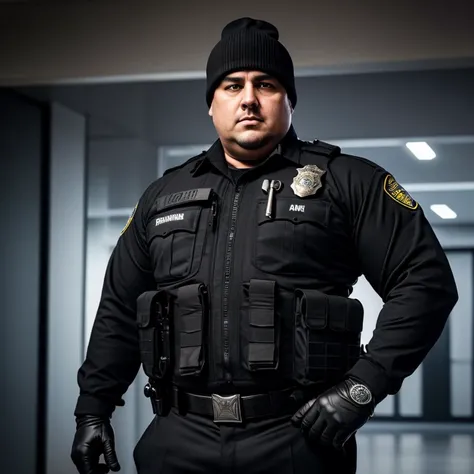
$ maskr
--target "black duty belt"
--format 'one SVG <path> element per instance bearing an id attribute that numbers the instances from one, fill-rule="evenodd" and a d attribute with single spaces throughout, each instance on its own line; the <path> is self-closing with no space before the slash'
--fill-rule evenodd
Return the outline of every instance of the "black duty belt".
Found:
<path id="1" fill-rule="evenodd" d="M 308 400 L 313 397 L 299 389 L 292 388 L 260 394 L 248 395 L 221 395 L 217 394 L 205 395 L 188 393 L 174 387 L 172 395 L 172 405 L 182 411 L 212 417 L 215 423 L 241 423 L 245 420 L 257 418 L 288 415 L 293 414 Z"/>

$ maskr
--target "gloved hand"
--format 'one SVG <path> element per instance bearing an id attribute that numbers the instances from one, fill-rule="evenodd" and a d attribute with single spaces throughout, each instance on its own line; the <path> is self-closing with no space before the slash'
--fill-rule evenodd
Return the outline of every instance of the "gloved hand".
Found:
<path id="1" fill-rule="evenodd" d="M 117 472 L 120 468 L 115 451 L 115 442 L 113 429 L 108 419 L 91 415 L 86 415 L 77 418 L 76 432 L 73 443 L 71 457 L 77 469 L 80 474 L 106 474 L 110 470 Z M 99 464 L 99 457 L 103 453 L 106 464 Z"/>
<path id="2" fill-rule="evenodd" d="M 341 449 L 350 436 L 367 422 L 374 412 L 375 404 L 370 390 L 363 384 L 354 379 L 350 378 L 339 383 L 316 398 L 309 401 L 293 416 L 291 421 L 295 426 L 300 427 L 303 433 L 311 440 L 317 441 L 323 445 L 332 446 L 337 449 Z"/>

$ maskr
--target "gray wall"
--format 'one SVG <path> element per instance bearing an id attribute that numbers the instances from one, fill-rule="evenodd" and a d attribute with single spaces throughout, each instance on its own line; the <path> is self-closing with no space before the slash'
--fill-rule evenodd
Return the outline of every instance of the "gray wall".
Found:
<path id="1" fill-rule="evenodd" d="M 54 103 L 48 115 L 37 105 L 9 91 L 0 90 L 1 125 L 0 130 L 0 150 L 1 164 L 0 181 L 2 228 L 0 235 L 0 300 L 2 304 L 0 339 L 0 436 L 1 442 L 0 473 L 67 474 L 76 472 L 69 458 L 75 427 L 73 412 L 78 393 L 76 375 L 83 354 L 84 338 L 83 328 L 84 322 L 85 176 L 85 118 Z"/>
<path id="2" fill-rule="evenodd" d="M 468 69 L 421 71 L 306 77 L 297 77 L 298 102 L 294 113 L 294 122 L 298 135 L 304 139 L 318 138 L 323 140 L 377 138 L 391 138 L 471 135 L 474 128 L 474 87 L 474 68 Z M 50 88 L 34 87 L 18 88 L 23 92 L 45 100 L 56 100 L 81 113 L 91 115 L 89 132 L 92 138 L 140 138 L 157 146 L 169 146 L 204 144 L 215 140 L 216 134 L 207 112 L 204 80 L 184 80 L 169 82 L 124 83 L 65 86 Z"/>
<path id="3" fill-rule="evenodd" d="M 37 452 L 37 440 L 41 444 L 44 434 L 42 426 L 43 397 L 41 393 L 44 377 L 44 345 L 40 343 L 40 336 L 43 330 L 45 311 L 44 289 L 47 278 L 43 256 L 46 217 L 42 210 L 43 198 L 45 190 L 42 172 L 43 157 L 42 126 L 42 110 L 37 106 L 5 90 L 0 90 L 0 210 L 1 220 L 0 243 L 0 300 L 2 304 L 0 338 L 0 377 L 1 381 L 0 398 L 0 473 L 36 473 L 37 454 L 41 462 L 41 449 Z"/>
<path id="4" fill-rule="evenodd" d="M 108 208 L 121 208 L 128 207 L 136 202 L 137 198 L 135 189 L 144 189 L 156 178 L 157 168 L 157 150 L 155 146 L 142 140 L 135 138 L 120 137 L 122 138 L 107 138 L 88 140 L 88 212 Z M 112 186 L 108 184 L 116 183 L 120 186 Z"/>
<path id="5" fill-rule="evenodd" d="M 79 392 L 76 380 L 77 369 L 82 361 L 83 351 L 85 239 L 86 175 L 85 134 L 86 129 L 84 117 L 58 104 L 53 104 L 51 110 L 50 185 L 49 259 L 48 300 L 48 340 L 47 441 L 47 474 L 72 474 L 77 472 L 70 459 L 71 446 L 75 430 L 74 409 Z"/>

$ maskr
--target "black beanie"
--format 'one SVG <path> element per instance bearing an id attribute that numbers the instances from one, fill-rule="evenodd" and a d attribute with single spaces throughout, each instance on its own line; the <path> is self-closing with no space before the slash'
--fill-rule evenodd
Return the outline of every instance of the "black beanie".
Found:
<path id="1" fill-rule="evenodd" d="M 293 62 L 287 49 L 278 41 L 279 33 L 276 27 L 267 22 L 250 18 L 242 18 L 233 21 L 225 26 L 222 32 L 221 39 L 212 50 L 207 63 L 206 72 L 207 81 L 206 98 L 209 107 L 212 102 L 215 90 L 226 75 L 241 70 L 256 70 L 264 72 L 278 79 L 286 90 L 293 108 L 296 104 L 297 96 L 295 87 Z"/>

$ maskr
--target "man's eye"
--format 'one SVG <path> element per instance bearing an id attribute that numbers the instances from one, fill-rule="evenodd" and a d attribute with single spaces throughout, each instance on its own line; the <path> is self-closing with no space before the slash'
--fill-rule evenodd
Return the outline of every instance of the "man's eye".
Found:
<path id="1" fill-rule="evenodd" d="M 226 86 L 226 90 L 230 90 L 235 91 L 239 90 L 239 89 L 241 86 L 237 84 L 232 84 L 227 87 Z"/>
<path id="2" fill-rule="evenodd" d="M 262 83 L 259 83 L 259 86 L 263 88 L 272 88 L 274 87 L 273 84 L 264 82 L 260 82 Z"/>

